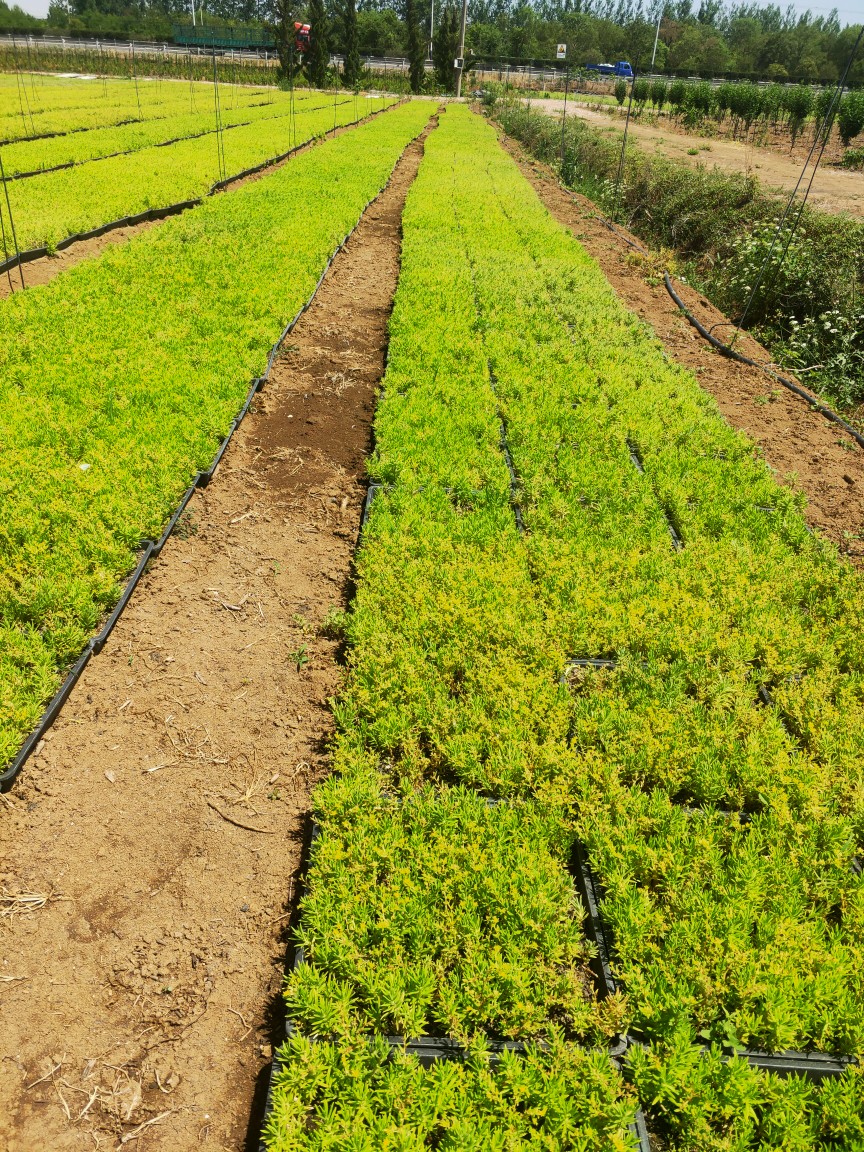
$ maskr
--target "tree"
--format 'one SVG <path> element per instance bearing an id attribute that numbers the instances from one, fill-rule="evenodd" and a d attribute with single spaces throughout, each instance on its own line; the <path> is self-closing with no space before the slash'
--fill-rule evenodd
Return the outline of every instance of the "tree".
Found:
<path id="1" fill-rule="evenodd" d="M 415 0 L 405 0 L 404 17 L 407 28 L 407 51 L 409 63 L 409 78 L 411 91 L 416 94 L 422 91 L 425 78 L 425 47 L 418 20 Z"/>
<path id="2" fill-rule="evenodd" d="M 377 11 L 362 9 L 357 13 L 359 49 L 365 54 L 390 56 L 401 55 L 403 48 L 402 24 L 395 12 L 391 9 Z"/>
<path id="3" fill-rule="evenodd" d="M 346 88 L 354 89 L 359 85 L 362 69 L 359 50 L 357 13 L 355 0 L 344 0 L 342 15 L 344 52 L 343 83 Z"/>
<path id="4" fill-rule="evenodd" d="M 844 146 L 848 147 L 853 139 L 864 130 L 864 92 L 859 90 L 850 92 L 843 98 L 838 110 L 837 121 L 839 130 Z"/>
<path id="5" fill-rule="evenodd" d="M 294 0 L 273 0 L 272 13 L 272 20 L 267 22 L 266 27 L 272 34 L 279 60 L 279 66 L 280 78 L 287 80 L 291 78 L 291 74 L 294 63 L 294 50 L 295 36 L 294 23 L 295 19 L 294 8 Z"/>
<path id="6" fill-rule="evenodd" d="M 459 22 L 455 8 L 449 4 L 443 11 L 436 30 L 433 43 L 433 61 L 436 80 L 441 87 L 449 89 L 453 83 L 453 62 L 458 52 Z"/>
<path id="7" fill-rule="evenodd" d="M 306 57 L 305 66 L 307 76 L 311 85 L 317 88 L 326 87 L 329 58 L 328 26 L 324 0 L 309 0 L 308 13 L 308 21 L 311 27 L 311 45 Z"/>

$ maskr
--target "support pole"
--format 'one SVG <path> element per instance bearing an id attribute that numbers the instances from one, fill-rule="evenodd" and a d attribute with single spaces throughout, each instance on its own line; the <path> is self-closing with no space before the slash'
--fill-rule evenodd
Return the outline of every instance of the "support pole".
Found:
<path id="1" fill-rule="evenodd" d="M 455 67 L 455 85 L 457 98 L 461 97 L 462 78 L 464 69 L 464 61 L 465 41 L 467 18 L 467 0 L 463 0 L 461 22 L 459 57 L 459 67 Z"/>
<path id="2" fill-rule="evenodd" d="M 561 143 L 561 158 L 562 178 L 565 158 L 565 131 L 567 107 L 567 100 L 569 84 L 569 66 L 565 73 L 564 104 L 562 118 Z"/>

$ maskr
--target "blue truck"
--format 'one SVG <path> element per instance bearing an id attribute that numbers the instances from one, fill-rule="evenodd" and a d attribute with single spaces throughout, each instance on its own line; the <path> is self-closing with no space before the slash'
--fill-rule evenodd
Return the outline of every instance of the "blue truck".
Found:
<path id="1" fill-rule="evenodd" d="M 605 76 L 613 76 L 626 79 L 633 79 L 634 74 L 630 63 L 625 61 L 618 61 L 614 65 L 605 63 L 597 64 L 585 64 L 586 71 L 596 72 L 600 75 Z"/>

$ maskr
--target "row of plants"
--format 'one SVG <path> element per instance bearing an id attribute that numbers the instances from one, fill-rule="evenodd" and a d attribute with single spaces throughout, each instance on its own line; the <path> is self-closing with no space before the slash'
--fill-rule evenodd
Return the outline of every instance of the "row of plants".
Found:
<path id="1" fill-rule="evenodd" d="M 159 119 L 201 109 L 213 108 L 212 65 L 209 84 L 195 83 L 186 86 L 141 79 L 134 83 L 129 79 L 71 79 L 37 75 L 18 76 L 0 73 L 0 140 L 7 144 L 51 133 L 79 132 Z M 229 104 L 248 107 L 273 98 L 273 91 L 225 84 Z"/>
<path id="2" fill-rule="evenodd" d="M 759 85 L 747 82 L 725 82 L 716 86 L 704 81 L 695 81 L 636 78 L 632 93 L 636 116 L 641 115 L 649 105 L 656 114 L 668 109 L 671 116 L 692 127 L 715 121 L 722 124 L 729 119 L 733 129 L 733 136 L 746 135 L 753 129 L 786 128 L 793 144 L 809 122 L 809 128 L 814 137 L 828 114 L 836 122 L 840 139 L 846 147 L 864 128 L 864 93 L 857 90 L 845 93 L 838 103 L 834 86 L 816 90 L 808 85 Z M 623 105 L 630 95 L 629 85 L 623 81 L 615 83 L 614 92 L 618 105 Z"/>
<path id="3" fill-rule="evenodd" d="M 137 74 L 172 80 L 212 80 L 213 66 L 211 54 L 205 49 L 200 53 L 183 54 L 173 51 L 163 53 L 141 52 L 133 54 L 125 44 L 122 51 L 106 42 L 103 52 L 72 42 L 62 48 L 37 42 L 31 43 L 29 58 L 26 45 L 13 46 L 6 40 L 0 47 L 0 71 L 11 72 L 32 68 L 49 73 L 85 73 L 130 78 Z M 276 54 L 272 51 L 267 61 L 220 55 L 218 62 L 220 69 L 230 69 L 230 80 L 239 84 L 259 86 L 276 85 L 279 77 Z"/>
<path id="4" fill-rule="evenodd" d="M 476 726 L 494 738 L 498 706 L 502 733 L 512 734 L 507 709 L 531 710 L 522 690 L 533 677 L 519 666 L 531 649 L 548 668 L 540 619 L 508 499 L 509 481 L 463 244 L 453 225 L 452 139 L 461 117 L 452 106 L 427 141 L 425 158 L 404 210 L 401 274 L 391 323 L 387 373 L 376 419 L 375 479 L 381 483 L 358 557 L 359 591 L 346 626 L 351 642 L 351 684 L 336 706 L 340 732 L 335 774 L 315 795 L 319 834 L 313 844 L 299 933 L 304 959 L 290 975 L 287 993 L 294 1029 L 274 1091 L 267 1140 L 273 1149 L 382 1146 L 464 1148 L 628 1148 L 634 1104 L 602 1045 L 616 1031 L 617 1016 L 599 1001 L 587 966 L 592 953 L 567 865 L 573 837 L 560 811 L 526 796 L 522 804 L 490 803 L 473 788 L 452 786 L 452 773 L 413 775 L 425 757 L 424 734 L 440 722 L 469 758 Z M 383 1036 L 458 1036 L 473 1053 L 468 1061 L 422 1068 L 383 1040 Z M 490 1064 L 483 1040 L 487 1033 L 548 1039 L 550 1047 Z M 407 710 L 427 718 L 422 726 L 401 720 Z M 501 699 L 509 677 L 513 696 Z"/>
<path id="5" fill-rule="evenodd" d="M 287 320 L 308 296 L 330 253 L 387 177 L 402 150 L 429 116 L 427 105 L 405 105 L 301 155 L 267 177 L 226 194 L 71 269 L 47 285 L 13 295 L 0 306 L 0 357 L 2 361 L 0 488 L 5 498 L 0 534 L 0 762 L 7 763 L 108 608 L 114 603 L 142 538 L 156 538 L 194 473 L 205 467 Z"/>
<path id="6" fill-rule="evenodd" d="M 856 865 L 864 831 L 860 767 L 864 677 L 858 641 L 864 600 L 859 577 L 805 529 L 799 500 L 777 484 L 746 438 L 730 430 L 693 377 L 671 363 L 646 327 L 624 310 L 593 261 L 545 211 L 487 124 L 462 107 L 450 107 L 433 136 L 405 210 L 403 262 L 370 474 L 380 484 L 358 554 L 358 596 L 342 624 L 349 643 L 348 683 L 336 704 L 335 776 L 315 795 L 318 824 L 297 931 L 303 955 L 285 986 L 293 1036 L 281 1055 L 267 1137 L 272 1149 L 365 1146 L 421 1147 L 431 1138 L 450 1148 L 452 1093 L 469 1116 L 489 1083 L 498 1088 L 484 1147 L 625 1148 L 637 1100 L 666 1148 L 855 1147 L 864 1139 L 864 1093 L 857 1068 L 821 1087 L 760 1072 L 735 1051 L 796 1048 L 861 1055 L 863 885 Z M 586 978 L 596 947 L 575 931 L 583 918 L 570 871 L 575 844 L 583 844 L 599 883 L 617 991 L 609 995 Z M 447 1034 L 471 1053 L 438 1102 L 442 1069 L 418 1070 L 407 1052 L 389 1053 L 380 1037 Z M 496 1065 L 482 1049 L 492 1037 L 525 1041 L 528 1049 Z M 508 1094 L 517 1072 L 532 1082 L 531 1106 L 515 1119 Z M 602 1047 L 626 1029 L 632 1041 L 619 1069 Z M 589 1052 L 605 1079 L 572 1074 Z M 389 1089 L 411 1075 L 410 1101 L 395 1100 Z M 607 666 L 566 668 L 573 658 L 607 660 Z"/>
<path id="7" fill-rule="evenodd" d="M 66 134 L 33 140 L 12 142 L 3 148 L 3 162 L 7 178 L 16 174 L 35 172 L 65 164 L 80 164 L 119 153 L 133 151 L 215 130 L 215 113 L 212 87 L 197 86 L 184 92 L 181 99 L 157 104 L 158 114 L 138 121 L 136 109 L 126 107 L 125 114 L 132 122 L 125 124 L 79 130 Z M 220 118 L 224 128 L 287 116 L 291 110 L 290 96 L 280 92 L 265 100 L 259 92 L 252 99 L 243 88 L 226 86 L 220 89 Z M 299 111 L 328 107 L 328 94 L 303 92 L 295 97 L 295 109 Z M 332 111 L 333 100 L 331 95 L 329 105 Z"/>
<path id="8" fill-rule="evenodd" d="M 278 119 L 266 118 L 219 133 L 193 137 L 165 147 L 153 146 L 91 164 L 49 172 L 6 185 L 19 248 L 52 247 L 71 234 L 89 231 L 110 221 L 205 195 L 215 182 L 250 168 L 324 134 L 335 126 L 350 124 L 370 110 L 372 102 L 345 99 L 323 105 L 311 99 L 298 106 L 292 117 L 287 110 Z M 375 111 L 392 105 L 393 98 L 381 97 L 374 102 Z"/>
<path id="9" fill-rule="evenodd" d="M 564 183 L 583 192 L 649 244 L 660 250 L 660 259 L 670 260 L 731 319 L 741 317 L 764 263 L 765 275 L 748 313 L 747 325 L 778 361 L 794 372 L 806 372 L 806 382 L 835 404 L 852 411 L 864 401 L 864 332 L 860 299 L 864 273 L 864 226 L 858 220 L 805 207 L 795 232 L 787 225 L 771 251 L 785 202 L 764 190 L 755 176 L 724 172 L 715 167 L 693 167 L 642 151 L 636 143 L 628 143 L 620 186 L 616 182 L 622 143 L 576 118 L 567 119 L 562 153 L 562 124 L 512 103 L 498 104 L 495 115 L 504 130 L 523 142 L 539 158 L 554 165 Z M 797 219 L 798 209 L 788 217 L 789 225 Z"/>

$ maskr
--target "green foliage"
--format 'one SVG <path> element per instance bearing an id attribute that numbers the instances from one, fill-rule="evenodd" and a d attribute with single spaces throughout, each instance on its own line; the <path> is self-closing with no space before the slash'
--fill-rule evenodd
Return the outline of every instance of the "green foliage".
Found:
<path id="1" fill-rule="evenodd" d="M 458 56 L 459 40 L 459 18 L 454 4 L 448 2 L 440 13 L 433 40 L 433 59 L 436 83 L 445 91 L 452 90 L 454 79 L 453 61 Z"/>
<path id="2" fill-rule="evenodd" d="M 864 130 L 864 91 L 854 91 L 846 94 L 840 103 L 837 115 L 837 121 L 840 134 L 844 146 L 848 147 L 852 140 Z"/>
<path id="3" fill-rule="evenodd" d="M 218 198 L 73 268 L 46 286 L 11 296 L 0 309 L 2 360 L 0 486 L 5 495 L 0 535 L 0 763 L 8 761 L 57 687 L 61 675 L 116 600 L 119 583 L 130 573 L 141 538 L 156 538 L 196 470 L 206 468 L 275 339 L 313 287 L 327 257 L 386 178 L 402 148 L 424 123 L 430 109 L 416 102 L 308 152 L 266 178 Z"/>
<path id="4" fill-rule="evenodd" d="M 405 20 L 407 32 L 407 43 L 409 66 L 409 79 L 411 90 L 415 95 L 422 91 L 425 80 L 425 70 L 426 48 L 422 31 L 418 19 L 417 7 L 415 0 L 405 0 Z"/>
<path id="5" fill-rule="evenodd" d="M 842 163 L 844 167 L 854 170 L 861 170 L 864 166 L 864 148 L 850 148 L 846 150 L 842 159 Z"/>
<path id="6" fill-rule="evenodd" d="M 427 1070 L 401 1053 L 391 1059 L 382 1040 L 338 1045 L 311 1042 L 297 1035 L 280 1050 L 281 1066 L 274 1090 L 274 1105 L 264 1136 L 270 1152 L 294 1152 L 298 1150 L 373 1150 L 389 1148 L 418 1152 L 434 1147 L 445 1152 L 488 1151 L 515 1152 L 528 1148 L 557 1152 L 633 1152 L 636 1142 L 626 1128 L 633 1116 L 633 1100 L 621 1099 L 623 1087 L 620 1076 L 604 1053 L 588 1053 L 557 1040 L 547 1054 L 535 1050 L 523 1059 L 504 1053 L 500 1064 L 490 1066 L 478 1041 L 468 1062 L 438 1062 Z"/>
<path id="7" fill-rule="evenodd" d="M 677 80 L 670 83 L 669 90 L 669 102 L 671 106 L 679 112 L 683 109 L 686 98 L 687 90 L 687 84 L 682 80 Z"/>
<path id="8" fill-rule="evenodd" d="M 492 804 L 462 789 L 435 793 L 429 788 L 398 801 L 381 795 L 374 780 L 334 778 L 317 796 L 318 816 L 324 830 L 313 845 L 309 884 L 301 902 L 302 922 L 299 934 L 307 962 L 294 972 L 285 991 L 292 1019 L 314 1035 L 356 1031 L 358 1027 L 411 1037 L 429 1033 L 465 1037 L 482 1030 L 519 1039 L 548 1034 L 553 1022 L 569 1035 L 603 1040 L 603 1027 L 591 988 L 588 947 L 581 928 L 581 908 L 565 869 L 572 840 L 559 815 L 531 802 L 517 808 Z M 351 1007 L 344 1015 L 332 1012 L 332 1001 Z"/>
<path id="9" fill-rule="evenodd" d="M 628 90 L 627 81 L 620 79 L 615 82 L 614 89 L 615 98 L 619 106 L 623 106 L 624 102 L 627 98 Z"/>
<path id="10" fill-rule="evenodd" d="M 297 1040 L 286 1053 L 270 1140 L 341 1140 L 359 1123 L 360 1138 L 414 1148 L 417 1129 L 400 1129 L 374 1066 L 352 1064 L 356 1094 L 330 1095 L 334 1063 L 382 1051 L 361 1033 L 450 1027 L 474 1044 L 489 1031 L 554 1037 L 549 1069 L 565 1069 L 570 1046 L 558 1047 L 560 1024 L 579 1035 L 623 1021 L 650 1046 L 633 1049 L 626 1068 L 654 1127 L 670 1147 L 748 1150 L 858 1146 L 863 1096 L 857 1071 L 822 1089 L 776 1079 L 720 1057 L 745 1043 L 864 1054 L 864 881 L 851 865 L 864 846 L 864 589 L 859 576 L 805 528 L 798 496 L 778 485 L 746 439 L 731 429 L 692 376 L 671 363 L 648 329 L 628 314 L 573 236 L 551 220 L 485 121 L 451 105 L 430 140 L 405 208 L 402 265 L 370 473 L 388 486 L 372 505 L 358 558 L 358 591 L 348 622 L 349 675 L 336 707 L 335 778 L 316 795 L 322 834 L 313 853 L 298 935 L 310 961 L 288 984 L 289 1009 L 300 1033 L 339 1034 L 339 1048 Z M 604 892 L 601 912 L 611 935 L 613 971 L 624 992 L 597 1017 L 588 999 L 563 1002 L 554 972 L 578 971 L 588 952 L 574 934 L 564 860 L 571 835 L 584 842 Z M 508 1097 L 499 1096 L 479 1146 L 509 1147 L 502 1132 L 556 1146 L 557 1129 L 514 1129 Z M 573 655 L 615 657 L 615 670 L 560 672 Z M 501 449 L 501 419 L 518 480 L 514 488 Z M 297 1079 L 315 1061 L 314 1092 L 304 1096 Z M 585 1147 L 585 1122 L 574 1122 L 567 1147 Z M 430 1087 L 415 1097 L 430 1109 L 438 1098 Z M 490 807 L 456 785 L 500 799 Z M 679 552 L 670 545 L 670 521 L 685 544 Z M 512 1063 L 522 1077 L 531 1055 Z M 516 531 L 514 500 L 527 530 Z"/>
<path id="11" fill-rule="evenodd" d="M 356 0 L 344 0 L 341 13 L 342 39 L 344 47 L 344 57 L 342 79 L 343 84 L 346 88 L 355 89 L 359 87 L 362 73 L 362 63 L 360 57 L 358 38 L 358 25 L 356 5 Z"/>
<path id="12" fill-rule="evenodd" d="M 216 154 L 212 85 L 199 84 L 177 88 L 141 82 L 143 119 L 138 119 L 135 95 L 124 81 L 108 81 L 108 97 L 99 104 L 89 101 L 82 107 L 64 108 L 61 101 L 66 92 L 63 81 L 47 80 L 44 101 L 52 106 L 49 112 L 35 113 L 33 119 L 37 132 L 65 131 L 65 135 L 15 141 L 4 146 L 3 161 L 7 177 L 22 172 L 31 172 L 71 163 L 79 165 L 111 157 L 117 152 L 128 152 L 189 141 L 196 137 L 209 136 L 209 141 L 200 145 Z M 271 138 L 285 138 L 290 105 L 287 93 L 274 91 L 262 102 L 262 91 L 226 84 L 220 87 L 223 127 L 231 132 L 255 124 L 268 123 Z M 9 107 L 11 93 L 0 86 L 0 131 L 21 132 L 22 122 Z M 322 96 L 302 90 L 295 95 L 295 107 L 300 113 L 322 108 Z M 228 155 L 233 151 L 230 135 L 225 137 Z M 150 152 L 147 160 L 160 155 Z M 22 198 L 27 188 L 22 184 Z"/>
<path id="13" fill-rule="evenodd" d="M 309 0 L 308 13 L 308 22 L 311 27 L 311 43 L 304 60 L 304 68 L 311 86 L 320 89 L 326 87 L 330 61 L 330 27 L 328 15 L 324 0 Z"/>
<path id="14" fill-rule="evenodd" d="M 650 86 L 650 101 L 656 110 L 660 111 L 668 99 L 669 86 L 667 82 L 663 80 L 653 80 Z"/>
<path id="15" fill-rule="evenodd" d="M 109 128 L 98 132 L 76 134 L 60 139 L 58 155 L 86 158 L 99 151 L 106 159 L 9 183 L 8 190 L 20 247 L 29 248 L 58 242 L 70 235 L 128 215 L 205 195 L 221 174 L 215 133 L 189 137 L 166 147 L 152 143 L 154 134 L 166 131 L 154 120 L 164 107 L 155 101 L 151 113 L 153 124 Z M 295 95 L 295 116 L 291 118 L 289 94 L 278 93 L 272 106 L 231 110 L 228 93 L 223 93 L 225 121 L 238 125 L 222 135 L 228 176 L 285 152 L 293 145 L 315 138 L 334 126 L 333 100 L 323 100 L 319 92 Z M 21 143 L 11 146 L 16 164 L 32 163 L 34 157 L 50 161 L 52 140 Z M 179 127 L 213 128 L 213 110 L 203 111 L 204 98 L 199 94 L 202 112 L 182 116 Z M 345 94 L 337 106 L 337 123 L 352 123 L 356 114 L 354 100 Z M 130 154 L 106 157 L 118 147 L 135 147 Z M 188 93 L 182 98 L 171 92 L 170 101 L 189 100 Z"/>
<path id="16" fill-rule="evenodd" d="M 707 1055 L 699 1056 L 687 1034 L 681 1034 L 668 1049 L 633 1047 L 627 1055 L 628 1073 L 642 1098 L 653 1101 L 655 1121 L 672 1147 L 687 1152 L 728 1152 L 729 1148 L 842 1149 L 857 1152 L 864 1146 L 864 1101 L 860 1072 L 818 1088 L 797 1077 L 785 1079 L 764 1077 L 750 1069 L 742 1059 L 728 1059 L 716 1045 Z"/>
<path id="17" fill-rule="evenodd" d="M 793 369 L 814 369 L 807 381 L 826 392 L 834 403 L 852 407 L 864 400 L 864 332 L 859 301 L 864 283 L 864 226 L 857 220 L 805 208 L 794 236 L 786 228 L 776 244 L 747 320 L 764 342 Z M 675 251 L 680 258 L 692 262 L 693 277 L 727 316 L 737 318 L 743 312 L 762 264 L 768 257 L 784 202 L 763 190 L 755 177 L 725 173 L 716 168 L 692 167 L 647 154 L 632 144 L 628 147 L 619 202 L 629 227 L 652 244 Z M 565 137 L 566 177 L 609 211 L 613 204 L 612 186 L 617 170 L 621 144 L 575 118 L 567 123 Z M 503 105 L 497 116 L 505 130 L 523 139 L 540 158 L 557 165 L 561 154 L 561 125 L 535 116 L 529 126 L 524 110 L 514 105 Z"/>

